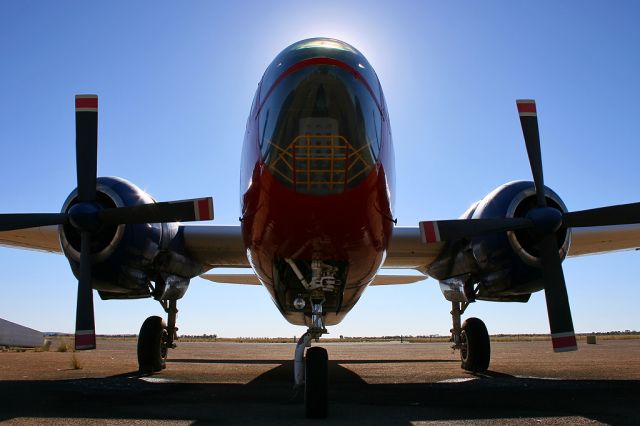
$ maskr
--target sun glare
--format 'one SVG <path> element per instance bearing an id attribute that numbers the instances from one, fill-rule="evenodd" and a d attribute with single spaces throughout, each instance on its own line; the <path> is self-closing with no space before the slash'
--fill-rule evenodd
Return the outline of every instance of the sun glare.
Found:
<path id="1" fill-rule="evenodd" d="M 310 40 L 305 42 L 299 43 L 296 47 L 296 49 L 317 48 L 337 49 L 357 53 L 352 47 L 345 43 L 335 39 L 322 39 L 320 40 Z"/>

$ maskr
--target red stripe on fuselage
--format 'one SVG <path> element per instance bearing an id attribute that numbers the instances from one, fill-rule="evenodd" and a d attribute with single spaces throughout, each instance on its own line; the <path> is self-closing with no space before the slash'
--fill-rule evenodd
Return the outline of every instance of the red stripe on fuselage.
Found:
<path id="1" fill-rule="evenodd" d="M 380 102 L 375 95 L 372 89 L 365 78 L 355 69 L 348 64 L 333 58 L 325 57 L 317 57 L 303 60 L 291 66 L 282 73 L 276 80 L 269 89 L 266 95 L 261 100 L 257 113 L 259 113 L 267 100 L 274 90 L 277 85 L 286 77 L 295 72 L 304 68 L 315 65 L 332 65 L 347 71 L 351 74 L 364 85 L 372 97 L 380 113 L 383 114 L 383 110 Z"/>

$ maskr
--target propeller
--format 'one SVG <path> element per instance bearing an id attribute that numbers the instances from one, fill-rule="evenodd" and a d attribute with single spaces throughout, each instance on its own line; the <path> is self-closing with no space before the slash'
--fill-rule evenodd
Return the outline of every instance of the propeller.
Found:
<path id="1" fill-rule="evenodd" d="M 75 99 L 76 131 L 76 163 L 78 202 L 75 209 L 70 210 L 70 222 L 81 232 L 81 245 L 80 268 L 77 291 L 75 342 L 75 350 L 96 349 L 94 309 L 91 281 L 91 265 L 92 261 L 91 250 L 91 231 L 98 230 L 99 224 L 94 220 L 82 220 L 84 214 L 89 217 L 100 208 L 95 204 L 96 196 L 98 111 L 98 95 L 77 95 Z"/>
<path id="2" fill-rule="evenodd" d="M 528 216 L 533 222 L 532 226 L 538 234 L 544 236 L 540 248 L 540 254 L 543 273 L 546 304 L 550 327 L 552 342 L 554 351 L 569 351 L 576 350 L 577 346 L 565 281 L 555 233 L 562 224 L 562 216 L 559 210 L 547 207 L 545 193 L 537 114 L 535 100 L 517 100 L 517 107 L 535 186 L 537 207 Z"/>
<path id="3" fill-rule="evenodd" d="M 91 245 L 94 233 L 104 225 L 110 225 L 209 220 L 213 219 L 213 203 L 211 197 L 114 208 L 103 208 L 96 200 L 98 100 L 97 95 L 76 95 L 75 101 L 76 119 L 76 158 L 77 180 L 77 202 L 66 213 L 4 214 L 0 215 L 0 232 L 41 226 L 70 224 L 81 234 L 80 267 L 77 292 L 75 343 L 76 350 L 95 349 L 96 345 L 91 269 L 92 261 Z"/>
<path id="4" fill-rule="evenodd" d="M 547 206 L 544 190 L 544 182 L 536 105 L 534 100 L 517 100 L 516 102 L 536 192 L 536 207 L 530 210 L 524 218 L 467 219 L 420 222 L 420 226 L 423 242 L 430 243 L 476 237 L 483 234 L 529 229 L 540 239 L 540 255 L 544 281 L 545 296 L 553 346 L 555 352 L 576 350 L 577 346 L 565 281 L 555 233 L 561 228 L 602 226 L 640 223 L 640 203 L 625 204 L 565 213 L 555 208 Z"/>

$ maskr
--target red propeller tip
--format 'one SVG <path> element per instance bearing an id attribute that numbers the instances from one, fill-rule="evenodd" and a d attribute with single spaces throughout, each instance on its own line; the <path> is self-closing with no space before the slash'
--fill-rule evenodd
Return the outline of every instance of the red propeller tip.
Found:
<path id="1" fill-rule="evenodd" d="M 211 198 L 204 198 L 202 199 L 194 200 L 194 205 L 195 217 L 196 221 L 213 220 L 213 202 Z"/>
<path id="2" fill-rule="evenodd" d="M 554 352 L 562 352 L 573 351 L 577 350 L 577 343 L 576 338 L 574 332 L 566 332 L 564 333 L 556 333 L 552 334 L 552 341 Z"/>
<path id="3" fill-rule="evenodd" d="M 440 233 L 437 221 L 424 221 L 420 223 L 420 227 L 422 239 L 422 242 L 427 244 L 441 241 Z"/>
<path id="4" fill-rule="evenodd" d="M 75 349 L 77 350 L 96 349 L 96 339 L 95 330 L 77 330 L 75 334 Z"/>
<path id="5" fill-rule="evenodd" d="M 90 95 L 76 95 L 75 100 L 75 107 L 77 112 L 87 111 L 92 112 L 97 112 L 98 106 L 98 95 L 88 94 Z"/>
<path id="6" fill-rule="evenodd" d="M 516 102 L 518 111 L 520 116 L 537 116 L 536 104 L 534 100 L 517 100 Z"/>

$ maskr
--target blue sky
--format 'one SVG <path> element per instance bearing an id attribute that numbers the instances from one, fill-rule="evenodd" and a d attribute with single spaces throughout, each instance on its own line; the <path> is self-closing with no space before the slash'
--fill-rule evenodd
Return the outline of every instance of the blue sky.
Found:
<path id="1" fill-rule="evenodd" d="M 240 150 L 251 98 L 265 68 L 280 50 L 299 39 L 317 36 L 338 37 L 361 50 L 378 73 L 388 102 L 396 151 L 397 184 L 396 213 L 400 225 L 416 225 L 419 220 L 455 218 L 472 203 L 506 181 L 531 178 L 514 101 L 518 98 L 535 98 L 538 103 L 546 183 L 559 193 L 571 210 L 639 201 L 640 194 L 638 117 L 640 113 L 640 6 L 634 1 L 472 1 L 444 2 L 392 1 L 260 2 L 169 1 L 59 2 L 6 1 L 0 2 L 0 142 L 2 149 L 0 197 L 2 212 L 58 211 L 75 184 L 73 95 L 92 92 L 100 95 L 99 174 L 124 176 L 161 201 L 213 195 L 217 224 L 237 224 Z M 74 327 L 76 282 L 63 256 L 0 248 L 1 288 L 0 317 L 42 330 L 72 331 Z M 640 314 L 633 304 L 640 296 L 638 252 L 625 252 L 569 259 L 564 264 L 576 330 L 582 332 L 640 328 Z M 180 304 L 180 333 L 215 333 L 222 336 L 294 336 L 303 331 L 283 320 L 263 288 L 217 285 L 197 278 Z M 344 323 L 329 330 L 335 335 L 447 334 L 450 327 L 449 304 L 442 296 L 435 279 L 417 284 L 369 289 Z M 475 303 L 467 313 L 484 319 L 491 333 L 548 332 L 543 293 L 536 293 L 528 304 Z M 97 333 L 136 333 L 145 317 L 163 312 L 154 300 L 101 301 L 95 296 Z"/>

